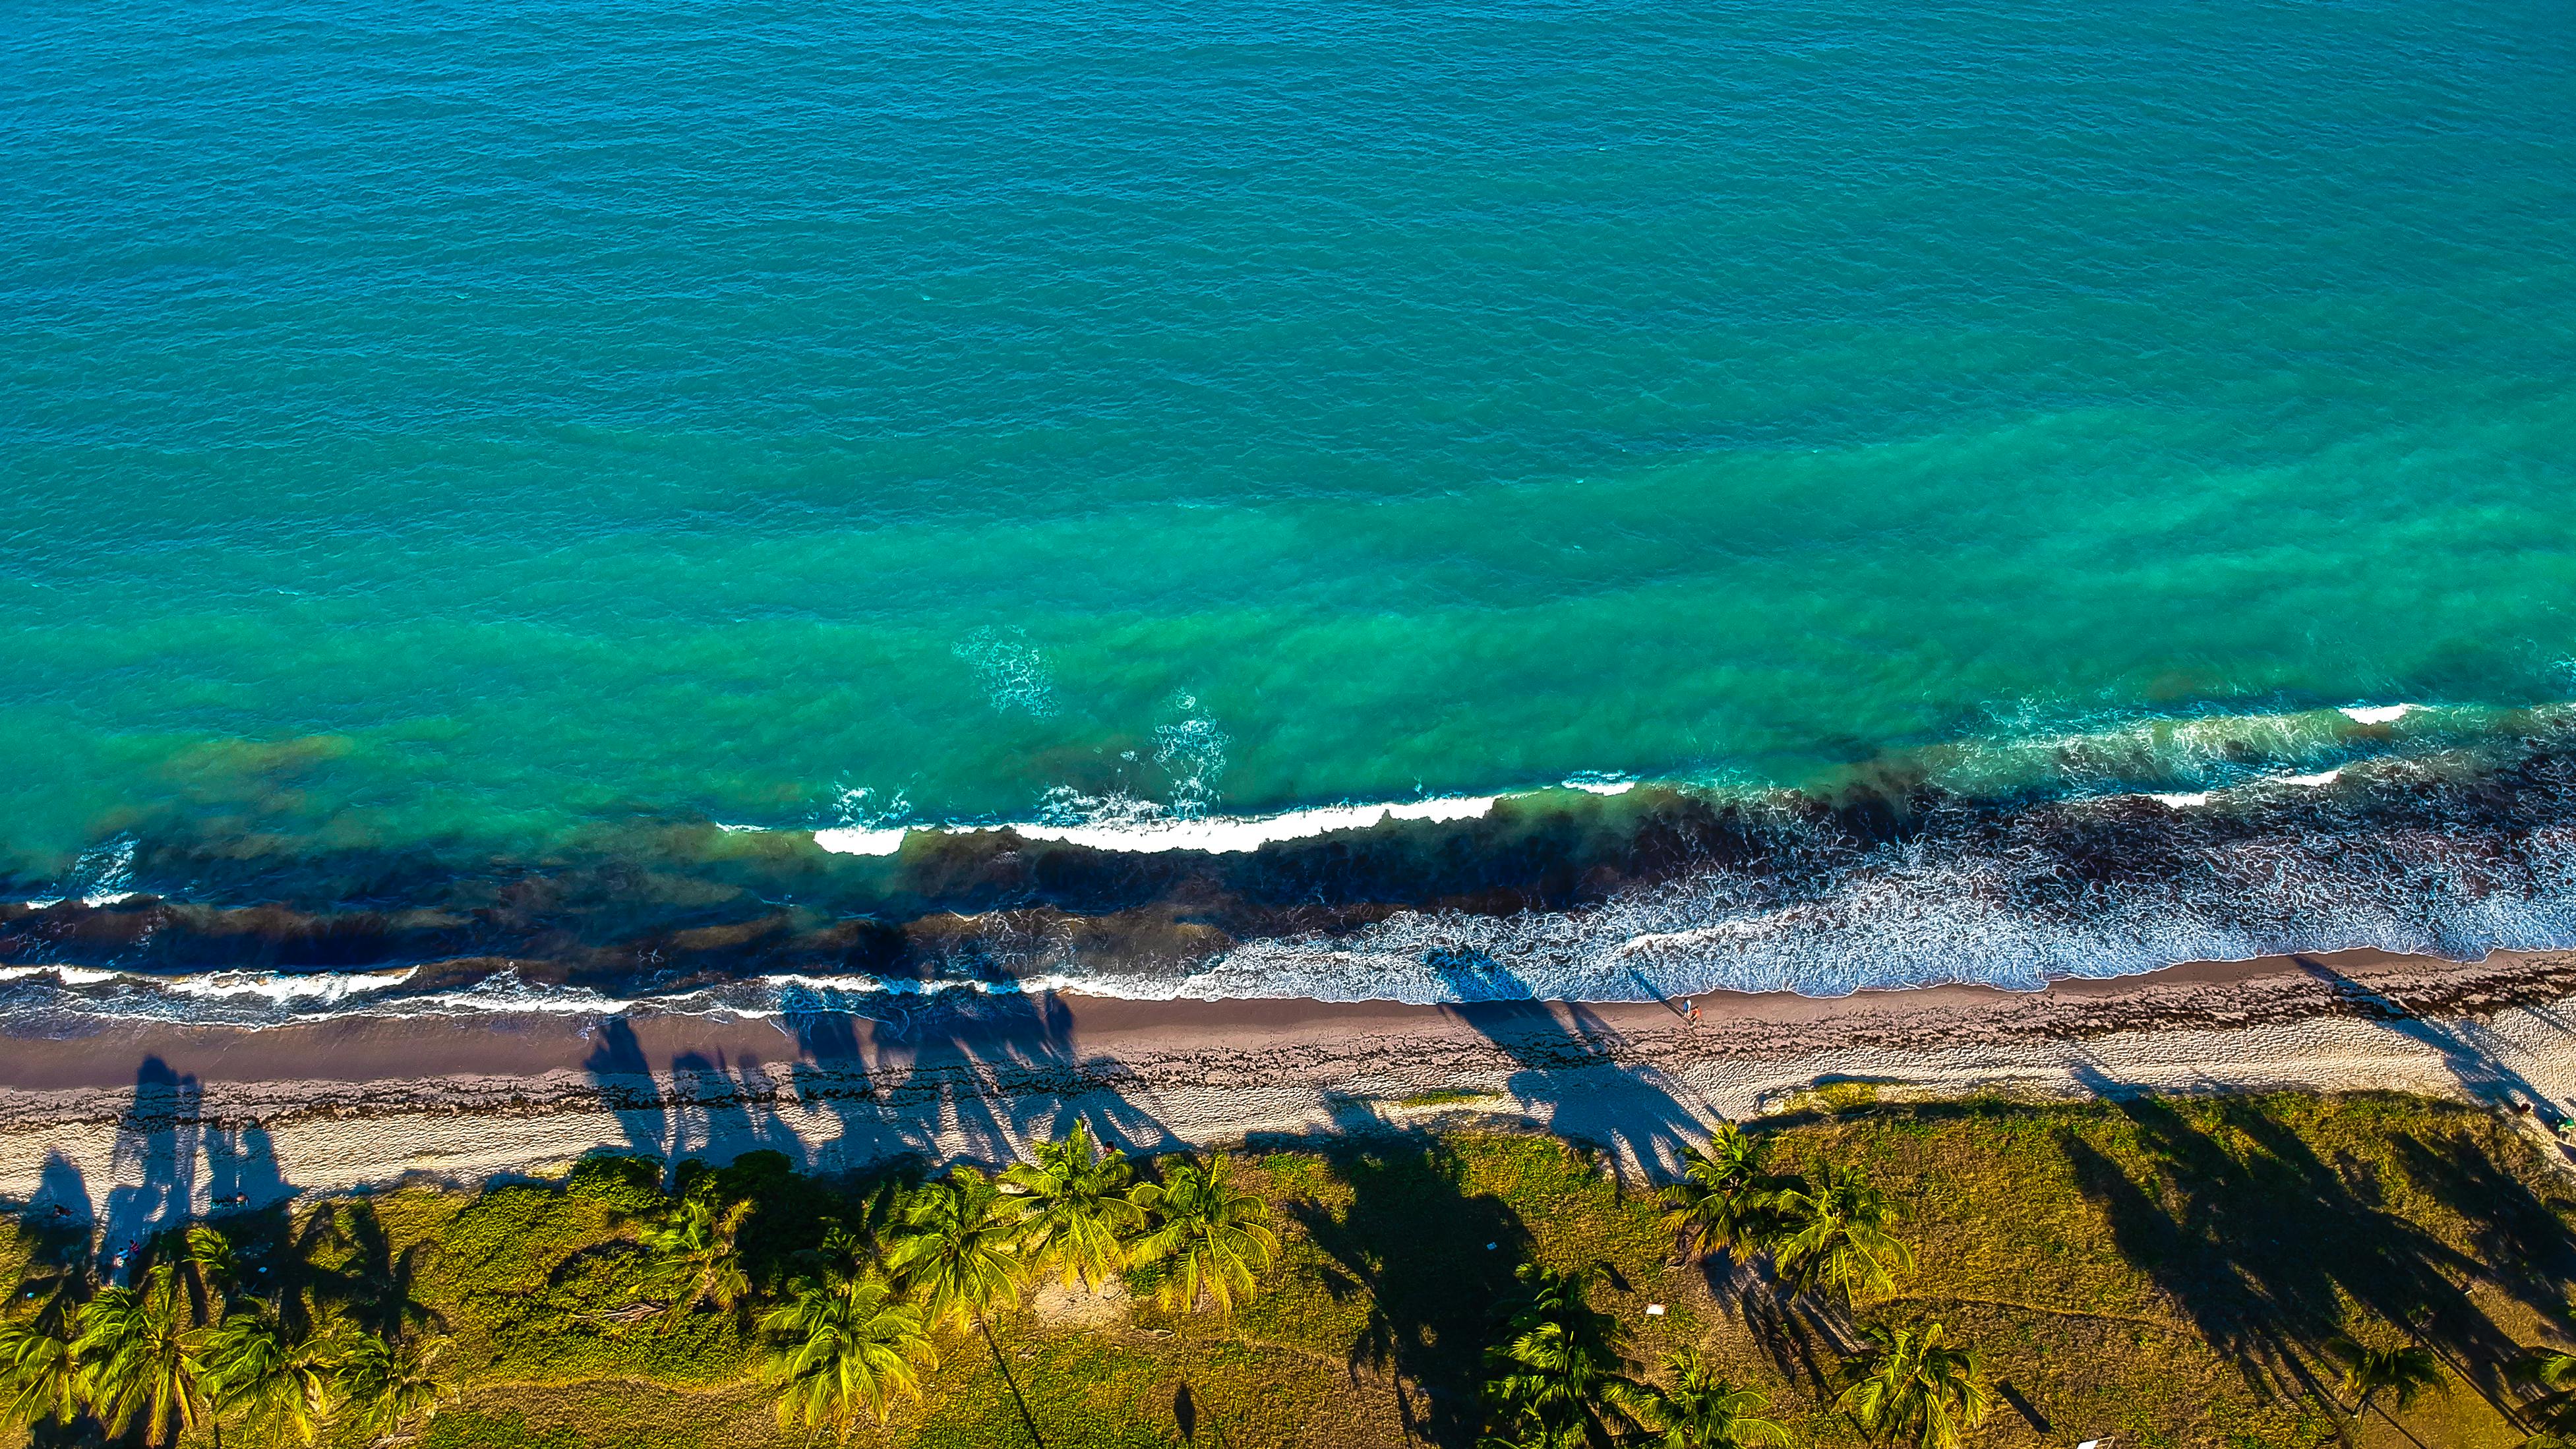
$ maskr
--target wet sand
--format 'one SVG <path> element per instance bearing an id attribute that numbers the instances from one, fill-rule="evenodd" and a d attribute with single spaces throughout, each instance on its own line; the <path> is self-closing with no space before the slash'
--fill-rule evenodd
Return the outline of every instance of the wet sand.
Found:
<path id="1" fill-rule="evenodd" d="M 2576 953 L 2498 954 L 2476 964 L 2352 952 L 2177 967 L 2147 976 L 2059 983 L 2037 994 L 1958 986 L 1814 999 L 1780 995 L 1702 997 L 1696 1026 L 1676 1004 L 1415 1006 L 1294 1001 L 1140 1002 L 1069 996 L 999 998 L 882 1021 L 840 1015 L 781 1022 L 667 1015 L 363 1018 L 259 1029 L 109 1023 L 59 1037 L 0 1027 L 0 1196 L 106 1215 L 112 1233 L 223 1204 L 422 1180 L 462 1182 L 547 1168 L 601 1147 L 723 1159 L 766 1147 L 817 1170 L 847 1170 L 901 1155 L 991 1160 L 1079 1115 L 1139 1150 L 1437 1123 L 1556 1131 L 1603 1146 L 1625 1169 L 1652 1173 L 1711 1121 L 1773 1109 L 1823 1080 L 1866 1080 L 1894 1095 L 1994 1090 L 2054 1096 L 2146 1090 L 2391 1089 L 2550 1106 L 2576 1098 Z"/>

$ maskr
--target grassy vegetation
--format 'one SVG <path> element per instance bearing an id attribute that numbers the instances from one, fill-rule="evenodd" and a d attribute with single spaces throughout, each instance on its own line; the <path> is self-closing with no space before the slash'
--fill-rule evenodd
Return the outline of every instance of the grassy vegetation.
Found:
<path id="1" fill-rule="evenodd" d="M 1870 1351 L 1865 1331 L 1942 1323 L 1951 1342 L 1973 1345 L 1999 1406 L 1969 1443 L 2172 1445 L 2520 1445 L 2537 1425 L 2513 1418 L 2538 1392 L 2506 1378 L 2530 1346 L 2576 1340 L 2576 1189 L 2507 1120 L 2451 1104 L 2385 1096 L 2146 1100 L 2115 1104 L 1883 1103 L 1846 1091 L 1747 1126 L 1772 1174 L 1856 1170 L 1888 1198 L 1916 1267 L 1852 1303 L 1783 1294 L 1764 1258 L 1683 1262 L 1653 1194 L 1619 1182 L 1587 1150 L 1549 1138 L 1467 1132 L 1252 1144 L 1228 1160 L 1234 1188 L 1265 1199 L 1280 1248 L 1230 1315 L 1158 1302 L 1145 1275 L 1098 1295 L 1046 1283 L 991 1315 L 994 1353 L 972 1329 L 937 1331 L 938 1360 L 882 1430 L 863 1420 L 851 1442 L 955 1449 L 1028 1444 L 1014 1385 L 1047 1446 L 1266 1445 L 1473 1444 L 1485 1419 L 1486 1355 L 1531 1292 L 1522 1265 L 1575 1275 L 1638 1376 L 1676 1350 L 1699 1349 L 1711 1373 L 1758 1391 L 1799 1444 L 1868 1442 L 1835 1402 L 1845 1361 Z M 671 1207 L 654 1167 L 597 1160 L 565 1180 L 464 1193 L 410 1189 L 324 1207 L 332 1232 L 278 1213 L 219 1219 L 242 1264 L 301 1275 L 388 1325 L 412 1302 L 451 1396 L 414 1442 L 431 1449 L 643 1449 L 805 1443 L 773 1418 L 774 1393 L 752 1377 L 760 1315 L 810 1263 L 827 1227 L 883 1220 L 875 1183 L 817 1183 L 757 1155 L 698 1184 L 713 1199 L 752 1201 L 737 1243 L 751 1295 L 733 1307 L 673 1307 L 668 1251 L 645 1246 Z M 2360 1415 L 2341 1386 L 2355 1349 L 2430 1357 L 2438 1383 L 2397 1407 L 2393 1390 Z M 37 1223 L 0 1264 L 26 1277 L 48 1252 Z M 328 1442 L 357 1446 L 372 1437 L 343 1425 Z"/>

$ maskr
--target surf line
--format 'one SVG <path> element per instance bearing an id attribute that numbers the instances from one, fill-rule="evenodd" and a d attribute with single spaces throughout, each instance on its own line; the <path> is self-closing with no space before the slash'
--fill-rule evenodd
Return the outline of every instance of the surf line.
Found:
<path id="1" fill-rule="evenodd" d="M 1442 797 L 1417 801 L 1317 807 L 1258 817 L 1159 818 L 1108 824 L 1063 825 L 1030 823 L 917 827 L 947 834 L 1010 832 L 1027 839 L 1072 844 L 1102 851 L 1144 853 L 1187 851 L 1206 853 L 1246 853 L 1270 843 L 1373 827 L 1390 820 L 1445 822 L 1485 818 L 1502 797 Z M 829 853 L 880 857 L 896 853 L 914 826 L 828 828 L 812 832 L 815 843 Z"/>

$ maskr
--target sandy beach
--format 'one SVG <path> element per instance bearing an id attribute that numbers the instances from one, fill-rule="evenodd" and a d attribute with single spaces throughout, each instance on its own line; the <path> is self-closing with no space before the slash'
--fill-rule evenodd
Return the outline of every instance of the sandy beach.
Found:
<path id="1" fill-rule="evenodd" d="M 1477 1124 L 1557 1132 L 1607 1148 L 1625 1172 L 1653 1174 L 1710 1122 L 1778 1109 L 1823 1082 L 1868 1081 L 1885 1096 L 2000 1091 L 2036 1096 L 2157 1091 L 2388 1089 L 2555 1108 L 2576 1097 L 2576 953 L 2498 954 L 2475 964 L 2357 952 L 2187 966 L 2113 981 L 2066 981 L 2038 994 L 1952 986 L 1830 998 L 1705 996 L 1696 1025 L 1674 1004 L 1428 1007 L 1276 1001 L 1150 1003 L 1067 996 L 1005 998 L 883 1022 L 838 1015 L 787 1023 L 687 1017 L 356 1018 L 257 1030 L 128 1024 L 62 1037 L 0 1036 L 0 1198 L 98 1216 L 109 1235 L 133 1234 L 184 1213 L 423 1180 L 455 1184 L 544 1169 L 605 1147 L 720 1160 L 767 1148 L 816 1170 L 852 1169 L 911 1152 L 935 1160 L 993 1160 L 1081 1115 L 1130 1148 L 1153 1150 L 1373 1128 Z"/>

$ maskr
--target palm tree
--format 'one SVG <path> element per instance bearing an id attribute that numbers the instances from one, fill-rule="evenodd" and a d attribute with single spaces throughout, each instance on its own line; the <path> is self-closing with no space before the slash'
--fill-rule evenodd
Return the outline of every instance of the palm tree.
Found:
<path id="1" fill-rule="evenodd" d="M 2535 1349 L 2508 1370 L 2509 1376 L 2518 1382 L 2542 1391 L 2541 1396 L 2525 1408 L 2542 1429 L 2544 1438 L 2554 1436 L 2576 1440 L 2576 1353 L 2550 1348 Z"/>
<path id="2" fill-rule="evenodd" d="M 266 1443 L 283 1443 L 290 1436 L 310 1445 L 330 1413 L 328 1345 L 290 1342 L 275 1316 L 260 1304 L 233 1311 L 208 1335 L 204 1355 L 206 1380 L 216 1421 L 237 1421 Z"/>
<path id="3" fill-rule="evenodd" d="M 1044 1443 L 986 1321 L 989 1310 L 1005 1302 L 1016 1302 L 1026 1264 L 1018 1255 L 1020 1235 L 1018 1205 L 1003 1195 L 988 1177 L 973 1167 L 960 1166 L 919 1190 L 906 1206 L 904 1229 L 888 1259 L 907 1287 L 921 1297 L 931 1323 L 970 1324 L 983 1336 L 1012 1394 L 1033 1442 Z"/>
<path id="4" fill-rule="evenodd" d="M 1518 1272 L 1534 1289 L 1510 1321 L 1501 1343 L 1487 1351 L 1488 1430 L 1481 1444 L 1490 1449 L 1609 1449 L 1638 1424 L 1628 1408 L 1639 1395 L 1619 1346 L 1621 1333 L 1615 1319 L 1588 1306 L 1588 1273 L 1555 1273 L 1526 1263 Z"/>
<path id="5" fill-rule="evenodd" d="M 713 1302 L 718 1309 L 728 1309 L 748 1295 L 751 1286 L 736 1242 L 741 1228 L 755 1206 L 749 1199 L 723 1206 L 709 1192 L 693 1192 L 682 1198 L 664 1221 L 644 1234 L 643 1245 L 663 1259 L 662 1276 L 678 1285 L 667 1314 L 675 1320 L 703 1302 Z"/>
<path id="6" fill-rule="evenodd" d="M 1230 1310 L 1235 1296 L 1251 1294 L 1256 1273 L 1266 1266 L 1279 1247 L 1278 1235 L 1266 1224 L 1270 1206 L 1257 1195 L 1233 1192 L 1222 1157 L 1207 1169 L 1183 1160 L 1164 1171 L 1161 1182 L 1142 1185 L 1131 1195 L 1154 1225 L 1135 1247 L 1136 1260 L 1157 1266 L 1156 1299 L 1171 1307 L 1190 1310 L 1204 1297 L 1222 1314 Z"/>
<path id="7" fill-rule="evenodd" d="M 434 1363 L 446 1347 L 444 1338 L 392 1337 L 363 1331 L 352 1334 L 335 1364 L 335 1381 L 349 1408 L 352 1423 L 378 1443 L 398 1437 L 422 1419 L 432 1415 L 451 1392 L 448 1385 L 434 1375 Z"/>
<path id="8" fill-rule="evenodd" d="M 103 1419 L 119 1434 L 139 1423 L 149 1440 L 195 1432 L 205 1416 L 204 1368 L 187 1289 L 173 1263 L 153 1264 L 140 1287 L 117 1285 L 103 1289 L 79 1309 L 74 1350 L 82 1366 L 83 1394 Z"/>
<path id="9" fill-rule="evenodd" d="M 891 1243 L 901 1230 L 910 1199 L 910 1189 L 898 1178 L 880 1182 L 858 1205 L 856 1215 L 846 1222 L 836 1218 L 825 1218 L 826 1229 L 820 1249 L 801 1255 L 854 1272 L 862 1265 L 886 1272 Z"/>
<path id="10" fill-rule="evenodd" d="M 231 1243 L 216 1231 L 199 1224 L 186 1228 L 175 1264 L 186 1286 L 194 1319 L 200 1325 L 211 1324 L 223 1316 L 225 1302 L 237 1279 L 237 1267 Z"/>
<path id="11" fill-rule="evenodd" d="M 2345 1366 L 2341 1384 L 2345 1393 L 2356 1395 L 2355 1418 L 2373 1407 L 2371 1400 L 2384 1391 L 2400 1412 L 2412 1407 L 2425 1391 L 2440 1386 L 2441 1376 L 2437 1361 L 2427 1349 L 2414 1345 L 2386 1349 L 2374 1348 L 2341 1334 L 2325 1343 L 2325 1351 Z M 2378 1406 L 2382 1417 L 2411 1438 L 2383 1404 Z"/>
<path id="12" fill-rule="evenodd" d="M 1721 1123 L 1704 1148 L 1687 1147 L 1682 1150 L 1683 1178 L 1657 1194 L 1666 1205 L 1662 1223 L 1674 1232 L 1687 1257 L 1701 1260 L 1745 1240 L 1760 1240 L 1778 1185 L 1760 1171 L 1759 1148 L 1733 1123 Z"/>
<path id="13" fill-rule="evenodd" d="M 1067 1287 L 1078 1283 L 1094 1292 L 1123 1266 L 1127 1253 L 1121 1235 L 1143 1224 L 1145 1212 L 1125 1196 L 1133 1173 L 1120 1149 L 1101 1148 L 1085 1121 L 1078 1119 L 1063 1139 L 1036 1145 L 1035 1161 L 1016 1164 L 1001 1175 L 1005 1189 L 1027 1198 L 1021 1217 L 1025 1237 L 1024 1248 L 1035 1262 L 1059 1268 Z"/>
<path id="14" fill-rule="evenodd" d="M 35 1303 L 35 1318 L 42 1327 L 67 1336 L 67 1321 L 92 1289 L 93 1248 L 88 1221 L 52 1222 L 24 1216 L 16 1220 L 14 1233 L 23 1254 L 15 1308 Z"/>
<path id="15" fill-rule="evenodd" d="M 57 1315 L 51 1320 L 41 1314 L 0 1321 L 0 1395 L 6 1395 L 0 1406 L 0 1427 L 21 1426 L 31 1429 L 41 1422 L 67 1423 L 80 1412 L 82 1376 L 69 1320 Z"/>
<path id="16" fill-rule="evenodd" d="M 1896 1273 L 1914 1270 L 1913 1254 L 1886 1229 L 1900 1218 L 1899 1210 L 1856 1169 L 1827 1164 L 1812 1185 L 1799 1184 L 1777 1194 L 1773 1256 L 1783 1279 L 1795 1293 L 1823 1292 L 1849 1305 L 1857 1292 L 1892 1292 Z"/>
<path id="17" fill-rule="evenodd" d="M 1963 1432 L 1976 1428 L 1992 1410 L 1995 1399 L 1975 1350 L 1948 1342 L 1945 1326 L 1936 1321 L 1905 1329 L 1875 1325 L 1860 1331 L 1871 1348 L 1845 1366 L 1847 1384 L 1835 1405 L 1849 1413 L 1874 1437 L 1913 1442 L 1920 1449 L 1957 1449 Z"/>
<path id="18" fill-rule="evenodd" d="M 874 1274 L 835 1273 L 798 1280 L 792 1297 L 763 1314 L 760 1326 L 774 1341 L 763 1357 L 762 1374 L 781 1389 L 777 1416 L 782 1427 L 832 1428 L 845 1443 L 862 1407 L 883 1423 L 893 1394 L 917 1395 L 920 1389 L 914 1364 L 936 1364 L 936 1353 L 920 1311 L 893 1301 L 890 1287 Z"/>
<path id="19" fill-rule="evenodd" d="M 1646 1385 L 1634 1395 L 1634 1413 L 1648 1431 L 1633 1442 L 1645 1449 L 1745 1449 L 1764 1444 L 1789 1445 L 1792 1441 L 1787 1429 L 1775 1422 L 1757 1416 L 1767 1402 L 1764 1396 L 1719 1376 L 1695 1347 L 1670 1353 L 1664 1362 L 1670 1383 Z"/>

